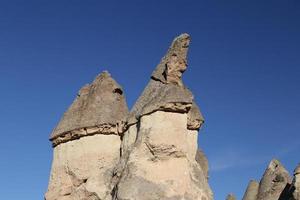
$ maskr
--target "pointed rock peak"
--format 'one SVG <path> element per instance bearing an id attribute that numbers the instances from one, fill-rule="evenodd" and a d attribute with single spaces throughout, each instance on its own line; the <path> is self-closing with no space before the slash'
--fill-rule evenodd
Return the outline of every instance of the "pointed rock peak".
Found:
<path id="1" fill-rule="evenodd" d="M 296 167 L 294 171 L 294 175 L 300 174 L 300 162 L 297 167 Z"/>
<path id="2" fill-rule="evenodd" d="M 257 198 L 258 191 L 259 187 L 259 183 L 258 182 L 254 180 L 250 180 L 249 184 L 248 185 L 245 193 L 242 200 L 256 200 Z"/>
<path id="3" fill-rule="evenodd" d="M 163 83 L 168 83 L 175 84 L 181 86 L 183 85 L 182 82 L 181 78 L 184 71 L 186 70 L 187 66 L 187 54 L 190 41 L 190 36 L 186 33 L 184 33 L 174 39 L 166 54 L 156 68 L 152 74 L 152 79 L 159 81 Z"/>
<path id="4" fill-rule="evenodd" d="M 275 159 L 271 160 L 271 161 L 268 166 L 267 170 L 273 170 L 271 171 L 282 170 L 287 171 L 280 162 L 279 160 Z"/>
<path id="5" fill-rule="evenodd" d="M 228 194 L 228 197 L 227 195 L 226 200 L 236 200 L 236 198 L 234 194 Z"/>
<path id="6" fill-rule="evenodd" d="M 124 120 L 128 113 L 128 109 L 123 91 L 121 87 L 111 76 L 106 70 L 96 77 L 94 81 L 90 84 L 88 84 L 81 88 L 76 98 L 72 104 L 66 112 L 57 126 L 53 131 L 51 135 L 50 140 L 54 140 L 55 138 L 62 137 L 67 134 L 75 130 L 86 128 L 105 126 L 109 127 L 113 126 L 114 127 L 121 122 L 120 121 Z M 116 132 L 109 128 L 101 130 L 103 131 Z"/>
<path id="7" fill-rule="evenodd" d="M 259 184 L 258 181 L 254 180 L 250 180 L 249 185 L 258 185 Z"/>
<path id="8" fill-rule="evenodd" d="M 133 107 L 131 111 L 130 115 L 128 119 L 128 125 L 136 123 L 141 116 L 160 110 L 162 111 L 186 113 L 190 110 L 193 102 L 193 96 L 191 92 L 183 85 L 181 77 L 186 68 L 187 64 L 187 53 L 190 41 L 190 36 L 187 34 L 183 34 L 174 39 L 174 40 L 166 55 L 162 59 L 154 71 L 150 80 L 150 81 L 137 101 Z M 188 126 L 192 129 L 199 129 L 202 122 L 201 112 L 195 107 L 190 114 L 190 118 L 191 120 Z"/>
<path id="9" fill-rule="evenodd" d="M 288 172 L 278 160 L 274 159 L 269 163 L 269 164 L 260 182 L 257 200 L 270 200 L 277 199 L 281 196 L 280 195 L 288 183 L 290 183 L 291 179 Z"/>

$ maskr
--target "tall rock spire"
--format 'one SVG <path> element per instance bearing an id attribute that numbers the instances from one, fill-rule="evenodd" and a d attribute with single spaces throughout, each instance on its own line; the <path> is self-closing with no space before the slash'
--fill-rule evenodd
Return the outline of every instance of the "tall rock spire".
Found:
<path id="1" fill-rule="evenodd" d="M 200 111 L 194 100 L 193 95 L 182 81 L 182 75 L 187 67 L 187 55 L 190 39 L 189 34 L 183 34 L 175 38 L 166 54 L 151 75 L 149 83 L 137 101 L 129 114 L 127 108 L 125 99 L 122 89 L 111 77 L 108 72 L 102 73 L 90 84 L 83 87 L 74 101 L 50 136 L 54 149 L 54 154 L 48 190 L 45 196 L 46 200 L 80 199 L 93 200 L 99 199 L 108 200 L 126 199 L 131 200 L 149 200 L 158 199 L 165 200 L 178 199 L 213 200 L 213 194 L 208 183 L 208 162 L 204 154 L 198 147 L 198 131 L 204 121 Z"/>
<path id="2" fill-rule="evenodd" d="M 163 199 L 161 200 L 175 199 L 212 200 L 213 195 L 207 181 L 208 166 L 207 161 L 203 153 L 200 156 L 202 160 L 199 159 L 199 152 L 197 156 L 197 143 L 198 131 L 204 120 L 197 105 L 194 101 L 193 95 L 182 82 L 182 75 L 187 67 L 187 54 L 190 41 L 190 36 L 187 34 L 182 34 L 174 39 L 168 51 L 151 75 L 150 81 L 133 107 L 128 120 L 128 130 L 123 134 L 121 148 L 122 156 L 116 171 L 116 182 L 114 192 L 115 199 L 141 200 Z"/>
<path id="3" fill-rule="evenodd" d="M 121 139 L 119 135 L 123 133 L 123 128 L 124 120 L 128 113 L 128 110 L 122 88 L 112 78 L 108 72 L 102 72 L 92 83 L 85 86 L 80 90 L 76 98 L 70 107 L 66 112 L 57 126 L 53 131 L 50 138 L 54 148 L 53 158 L 51 172 L 48 189 L 45 195 L 45 200 L 71 200 L 80 199 L 93 200 L 98 199 L 111 200 L 111 184 L 114 168 L 120 160 L 120 151 Z"/>

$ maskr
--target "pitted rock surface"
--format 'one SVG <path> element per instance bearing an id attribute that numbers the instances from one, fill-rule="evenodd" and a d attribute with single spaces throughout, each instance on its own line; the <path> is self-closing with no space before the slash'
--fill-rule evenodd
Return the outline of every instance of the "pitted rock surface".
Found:
<path id="1" fill-rule="evenodd" d="M 49 140 L 53 140 L 63 136 L 71 131 L 85 128 L 94 127 L 113 126 L 117 128 L 117 124 L 122 124 L 128 113 L 128 110 L 125 98 L 121 86 L 113 79 L 109 73 L 105 71 L 96 77 L 92 84 L 84 86 L 79 92 L 76 98 L 72 104 L 66 112 L 57 126 L 53 131 Z M 117 129 L 110 130 L 109 128 L 107 129 L 103 129 L 113 133 L 118 134 Z"/>

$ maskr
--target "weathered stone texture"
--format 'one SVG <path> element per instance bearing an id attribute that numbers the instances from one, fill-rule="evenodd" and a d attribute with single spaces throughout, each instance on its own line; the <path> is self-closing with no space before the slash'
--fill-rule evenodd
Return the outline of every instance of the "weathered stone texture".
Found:
<path id="1" fill-rule="evenodd" d="M 259 186 L 259 183 L 257 181 L 253 180 L 252 179 L 249 183 L 245 193 L 242 200 L 256 200 L 257 198 Z"/>
<path id="2" fill-rule="evenodd" d="M 53 200 L 96 199 L 104 199 L 108 200 L 111 199 L 110 190 L 111 192 L 110 184 L 111 178 L 113 175 L 114 166 L 118 163 L 119 159 L 120 138 L 116 135 L 106 135 L 98 134 L 98 135 L 83 137 L 77 140 L 70 141 L 59 145 L 54 148 L 54 154 L 48 190 L 45 196 L 45 200 Z"/>
<path id="3" fill-rule="evenodd" d="M 182 81 L 182 75 L 187 66 L 187 54 L 190 41 L 190 36 L 187 34 L 183 34 L 174 39 L 174 40 L 166 54 L 156 68 L 152 74 L 150 81 L 133 107 L 130 115 L 128 119 L 128 124 L 136 124 L 141 116 L 160 110 L 162 111 L 177 112 L 185 113 L 189 111 L 187 127 L 192 130 L 199 130 L 204 121 L 203 117 L 197 105 L 193 100 L 193 96 L 187 87 L 185 87 Z"/>
<path id="4" fill-rule="evenodd" d="M 294 171 L 294 176 L 293 185 L 294 189 L 293 194 L 293 198 L 296 200 L 300 200 L 300 164 L 299 164 Z"/>
<path id="5" fill-rule="evenodd" d="M 290 177 L 289 174 L 279 161 L 274 159 L 270 163 L 264 174 L 262 179 L 260 182 L 258 193 L 257 200 L 278 200 L 282 192 L 286 186 L 290 181 Z"/>
<path id="6" fill-rule="evenodd" d="M 202 149 L 198 148 L 196 154 L 196 158 L 195 156 L 196 161 L 201 167 L 204 174 L 208 181 L 209 175 L 209 167 L 208 160 L 204 153 Z"/>
<path id="7" fill-rule="evenodd" d="M 109 134 L 118 134 L 118 132 L 122 131 L 122 125 L 128 113 L 128 110 L 123 92 L 121 86 L 112 79 L 109 73 L 105 71 L 98 76 L 96 78 L 92 84 L 84 86 L 79 92 L 75 100 L 66 112 L 57 126 L 53 131 L 50 138 L 54 143 L 56 145 L 62 142 L 65 142 L 82 136 L 80 134 L 95 134 L 93 133 L 84 133 L 81 129 L 89 128 L 100 129 L 98 132 Z M 60 141 L 60 142 L 55 142 L 55 140 Z"/>
<path id="8" fill-rule="evenodd" d="M 186 127 L 187 121 L 187 113 L 177 113 L 158 111 L 140 118 L 138 137 L 131 151 L 121 178 L 118 184 L 117 197 L 118 200 L 161 199 L 191 199 L 208 200 L 212 199 L 212 193 L 208 185 L 207 180 L 200 166 L 195 159 L 197 138 L 193 136 L 194 139 L 189 138 L 189 134 L 196 134 L 188 131 Z M 152 189 L 141 188 L 141 184 Z M 192 142 L 194 147 L 190 148 Z"/>
<path id="9" fill-rule="evenodd" d="M 147 86 L 129 114 L 121 87 L 115 82 L 106 71 L 96 78 L 93 83 L 82 88 L 77 97 L 53 132 L 50 139 L 54 147 L 54 156 L 48 190 L 45 196 L 46 200 L 71 200 L 75 199 L 98 200 L 213 200 L 213 195 L 208 183 L 208 162 L 202 150 L 198 149 L 198 132 L 204 121 L 202 114 L 195 102 L 192 94 L 182 81 L 182 75 L 187 67 L 187 53 L 191 37 L 187 34 L 182 34 L 174 40 L 168 51 L 154 71 Z"/>

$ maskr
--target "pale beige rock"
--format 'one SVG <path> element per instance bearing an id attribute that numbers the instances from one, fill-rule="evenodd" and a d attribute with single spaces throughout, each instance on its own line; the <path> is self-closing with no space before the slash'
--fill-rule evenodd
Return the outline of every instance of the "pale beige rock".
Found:
<path id="1" fill-rule="evenodd" d="M 45 196 L 45 200 L 80 199 L 86 199 L 90 200 L 95 199 L 111 199 L 110 192 L 111 191 L 110 184 L 111 178 L 113 175 L 113 167 L 118 163 L 119 159 L 120 138 L 116 135 L 106 135 L 98 134 L 98 135 L 83 137 L 77 140 L 70 141 L 59 145 L 54 148 L 54 154 L 48 190 Z"/>
<path id="2" fill-rule="evenodd" d="M 188 155 L 187 153 L 189 159 L 193 161 L 195 161 L 198 148 L 198 140 L 197 142 L 198 136 L 198 131 L 196 130 L 187 130 L 186 140 L 187 142 L 187 151 Z"/>
<path id="3" fill-rule="evenodd" d="M 280 196 L 286 186 L 290 181 L 290 177 L 289 174 L 279 161 L 274 159 L 270 163 L 264 174 L 262 179 L 260 182 L 258 193 L 257 200 L 275 200 L 279 199 Z"/>
<path id="4" fill-rule="evenodd" d="M 253 180 L 252 179 L 249 183 L 245 193 L 242 200 L 256 200 L 257 198 L 258 191 L 259 187 L 259 183 L 257 181 Z"/>
<path id="5" fill-rule="evenodd" d="M 157 200 L 213 200 L 213 195 L 208 183 L 208 162 L 203 152 L 198 150 L 197 138 L 199 130 L 204 121 L 203 117 L 189 89 L 185 87 L 182 81 L 182 75 L 187 67 L 187 53 L 191 37 L 187 34 L 182 34 L 174 40 L 167 53 L 153 72 L 149 83 L 133 107 L 132 112 L 128 115 L 125 97 L 121 88 L 106 71 L 96 78 L 93 83 L 82 88 L 74 102 L 67 111 L 58 125 L 53 131 L 50 139 L 54 147 L 54 155 L 48 191 L 46 195 L 46 200 Z"/>
<path id="6" fill-rule="evenodd" d="M 294 171 L 294 176 L 293 185 L 294 187 L 293 196 L 295 200 L 300 200 L 300 164 L 299 164 Z"/>
<path id="7" fill-rule="evenodd" d="M 202 149 L 198 147 L 195 159 L 196 159 L 196 162 L 200 165 L 203 172 L 207 179 L 208 181 L 209 177 L 209 167 L 208 160 Z"/>
<path id="8" fill-rule="evenodd" d="M 196 133 L 188 133 L 187 126 L 187 113 L 177 113 L 158 111 L 140 118 L 138 136 L 129 156 L 121 178 L 118 184 L 118 190 L 116 195 L 118 200 L 138 200 L 142 199 L 146 200 L 159 199 L 181 199 L 208 200 L 212 199 L 212 193 L 209 187 L 205 176 L 200 166 L 195 160 L 196 142 Z M 191 149 L 189 144 L 193 144 Z"/>

